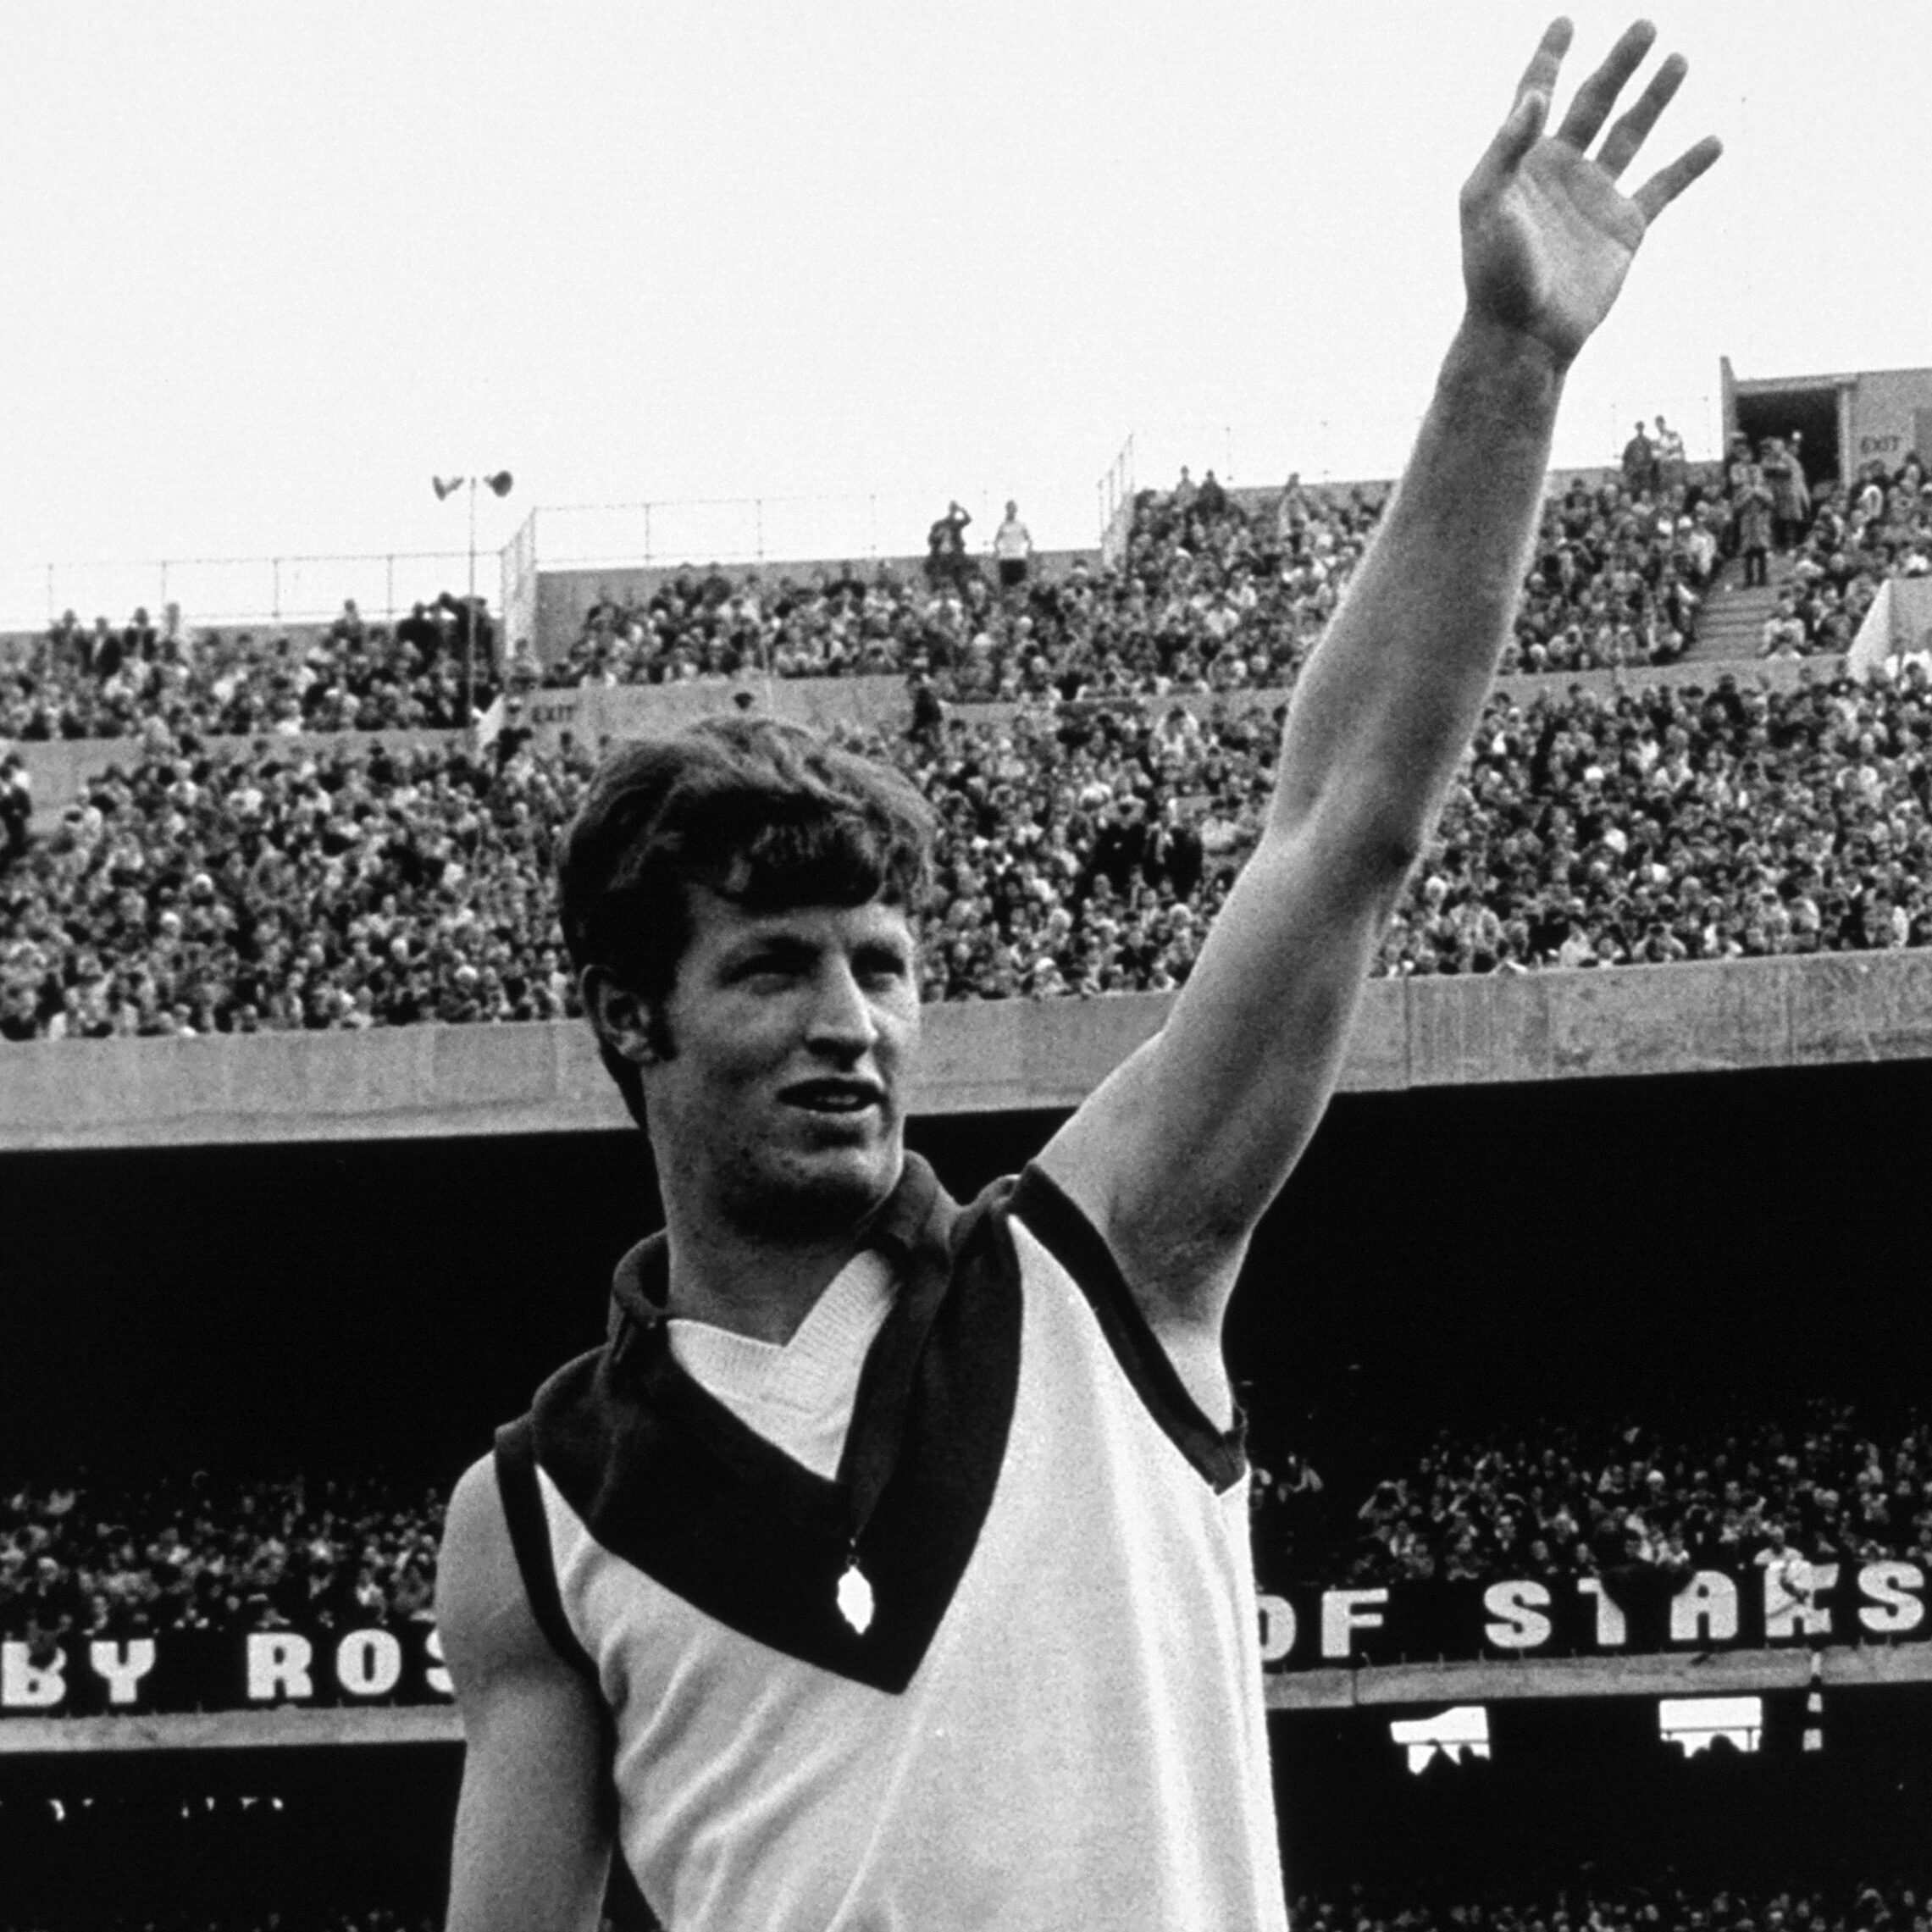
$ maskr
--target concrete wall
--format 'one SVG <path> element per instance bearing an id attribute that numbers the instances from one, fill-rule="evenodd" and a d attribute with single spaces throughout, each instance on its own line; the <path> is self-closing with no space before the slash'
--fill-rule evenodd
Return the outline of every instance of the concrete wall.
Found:
<path id="1" fill-rule="evenodd" d="M 179 1039 L 0 1044 L 0 1150 L 585 1132 L 622 1127 L 627 1118 L 581 1024 L 561 1023 Z M 1847 1064 L 1932 1057 L 1932 952 L 1905 952 L 1370 983 L 1342 1078 L 1346 1092 Z M 1091 999 L 948 1004 L 927 1009 L 924 1068 L 915 1110 L 931 1115 L 1071 1107 L 1163 1021 L 1170 996 L 1138 994 Z"/>
<path id="2" fill-rule="evenodd" d="M 746 710 L 822 728 L 841 722 L 886 729 L 902 728 L 911 716 L 906 681 L 897 675 L 846 678 L 773 679 L 757 678 L 695 679 L 678 684 L 581 688 L 532 692 L 523 700 L 523 721 L 534 728 L 539 745 L 553 750 L 566 733 L 594 750 L 606 737 L 620 739 L 667 735 L 703 717 Z"/>
<path id="3" fill-rule="evenodd" d="M 1847 453 L 1853 473 L 1867 461 L 1878 458 L 1894 469 L 1918 446 L 1918 412 L 1932 411 L 1932 369 L 1921 368 L 1862 373 L 1854 380 L 1850 400 L 1850 443 Z M 1921 450 L 1922 457 L 1932 454 Z"/>

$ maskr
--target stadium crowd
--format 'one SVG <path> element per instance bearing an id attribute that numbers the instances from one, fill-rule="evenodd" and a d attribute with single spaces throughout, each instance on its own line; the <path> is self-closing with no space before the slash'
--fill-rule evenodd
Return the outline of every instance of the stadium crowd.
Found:
<path id="1" fill-rule="evenodd" d="M 1896 1434 L 1875 1435 L 1851 1406 L 1818 1403 L 1794 1425 L 1772 1420 L 1714 1434 L 1629 1422 L 1593 1434 L 1559 1418 L 1481 1436 L 1446 1430 L 1403 1472 L 1382 1478 L 1363 1500 L 1327 1494 L 1318 1471 L 1297 1457 L 1255 1480 L 1257 1560 L 1297 1580 L 1332 1583 L 1588 1575 L 1639 1566 L 1675 1573 L 1707 1565 L 1735 1569 L 1797 1558 L 1807 1563 L 1898 1557 L 1932 1566 L 1932 1422 L 1914 1416 Z"/>
<path id="2" fill-rule="evenodd" d="M 0 1497 L 0 1630 L 35 1645 L 112 1630 L 121 1636 L 180 1630 L 255 1630 L 291 1625 L 328 1628 L 429 1619 L 442 1516 L 440 1494 L 405 1492 L 381 1478 L 218 1478 L 200 1471 L 134 1481 L 72 1481 L 44 1485 L 22 1483 Z"/>
<path id="3" fill-rule="evenodd" d="M 589 608 L 578 638 L 541 682 L 555 686 L 667 683 L 768 669 L 778 678 L 899 673 L 928 678 L 939 697 L 961 701 L 1249 689 L 1287 686 L 1338 601 L 1387 500 L 1383 487 L 1305 488 L 1297 476 L 1273 496 L 1236 498 L 1209 473 L 1201 482 L 1137 497 L 1121 567 L 1097 571 L 1078 560 L 1060 577 L 1025 573 L 996 588 L 972 567 L 915 578 L 881 565 L 868 579 L 849 566 L 817 572 L 806 581 L 685 569 L 629 599 L 605 595 Z M 1695 639 L 1698 609 L 1718 564 L 1722 504 L 1695 502 L 1683 484 L 1648 495 L 1575 481 L 1546 503 L 1505 670 L 1552 671 L 1670 662 Z"/>
<path id="4" fill-rule="evenodd" d="M 465 722 L 462 699 L 466 625 L 474 624 L 472 661 L 487 668 L 494 650 L 494 626 L 481 605 L 446 592 L 432 603 L 419 602 L 394 626 L 366 623 L 352 601 L 328 628 L 311 633 L 185 632 L 173 605 L 158 624 L 141 608 L 119 629 L 102 616 L 89 628 L 70 610 L 30 649 L 0 660 L 0 741 L 136 738 L 156 729 L 211 736 L 456 727 Z M 479 675 L 474 696 L 487 703 L 490 689 Z"/>
<path id="5" fill-rule="evenodd" d="M 567 653 L 545 671 L 519 638 L 503 673 L 512 688 L 667 683 L 767 670 L 783 678 L 876 673 L 919 676 L 953 701 L 1284 688 L 1331 612 L 1381 516 L 1387 486 L 1304 486 L 1297 474 L 1279 491 L 1230 493 L 1210 473 L 1197 484 L 1184 470 L 1178 487 L 1137 495 L 1119 567 L 1044 572 L 996 553 L 992 577 L 965 553 L 922 574 L 832 565 L 799 578 L 684 567 L 645 592 L 595 601 Z M 1620 472 L 1597 483 L 1574 478 L 1547 498 L 1503 670 L 1552 673 L 1672 662 L 1696 639 L 1700 611 L 1725 559 L 1742 556 L 1749 574 L 1774 553 L 1791 560 L 1763 643 L 1766 655 L 1842 650 L 1885 574 L 1932 568 L 1932 490 L 1917 454 L 1811 494 L 1795 446 L 1735 442 L 1713 480 L 1660 425 L 1660 440 L 1627 446 Z M 32 649 L 0 665 L 0 740 L 136 736 L 152 723 L 204 736 L 459 725 L 465 625 L 473 624 L 476 664 L 492 665 L 495 633 L 486 611 L 447 592 L 392 626 L 366 623 L 352 602 L 325 632 L 268 635 L 184 631 L 174 605 L 158 624 L 141 609 L 121 627 L 66 613 Z"/>
<path id="6" fill-rule="evenodd" d="M 91 1905 L 77 1914 L 47 1913 L 0 1918 L 0 1932 L 441 1932 L 441 1914 L 398 1911 L 384 1906 L 343 1907 L 295 1904 L 273 1910 L 142 1907 L 119 1913 Z"/>
<path id="7" fill-rule="evenodd" d="M 1290 1923 L 1309 1932 L 1932 1932 L 1926 1890 L 1907 1884 L 1860 1885 L 1843 1889 L 1694 1891 L 1669 1882 L 1639 1888 L 1580 1882 L 1569 1889 L 1537 1899 L 1454 1898 L 1438 1903 L 1387 1901 L 1360 1885 L 1341 1894 L 1299 1895 L 1291 1903 Z M 143 1911 L 87 1918 L 86 1932 L 437 1932 L 435 1918 L 382 1908 L 293 1907 L 274 1912 Z M 0 1932 L 79 1932 L 79 1921 L 48 1915 L 0 1918 Z"/>
<path id="8" fill-rule="evenodd" d="M 1793 529 L 1786 567 L 1778 587 L 1778 607 L 1767 623 L 1763 642 L 1765 656 L 1841 651 L 1848 647 L 1884 580 L 1896 573 L 1914 578 L 1932 572 L 1932 485 L 1914 452 L 1894 472 L 1874 462 L 1849 486 L 1831 485 L 1820 491 L 1802 523 Z"/>
<path id="9" fill-rule="evenodd" d="M 1637 1565 L 1664 1570 L 1902 1557 L 1932 1568 L 1932 1422 L 1914 1416 L 1896 1431 L 1875 1431 L 1851 1406 L 1819 1404 L 1793 1423 L 1770 1420 L 1714 1435 L 1630 1420 L 1593 1434 L 1560 1419 L 1491 1433 L 1445 1431 L 1409 1463 L 1352 1495 L 1325 1482 L 1315 1462 L 1292 1454 L 1257 1470 L 1253 1490 L 1258 1567 L 1279 1583 L 1336 1585 L 1608 1574 Z M 87 1479 L 19 1485 L 0 1498 L 0 1632 L 37 1643 L 93 1634 L 399 1624 L 429 1617 L 442 1509 L 440 1493 L 381 1479 L 219 1478 L 198 1472 L 129 1483 Z"/>
<path id="10" fill-rule="evenodd" d="M 53 832 L 0 855 L 0 1038 L 72 1038 L 551 1018 L 574 1010 L 574 992 L 556 916 L 551 852 L 589 776 L 579 750 L 543 756 L 518 735 L 490 750 L 345 745 L 327 753 L 265 745 L 232 761 L 154 735 L 142 759 L 91 780 Z M 1429 975 L 1892 948 L 1932 944 L 1932 680 L 1913 664 L 1896 681 L 1811 680 L 1783 693 L 1721 675 L 1712 687 L 1646 685 L 1492 698 L 1431 844 L 1381 947 L 1378 972 Z M 1207 926 L 1258 836 L 1272 785 L 1280 710 L 1132 704 L 1025 709 L 995 722 L 953 719 L 902 736 L 847 728 L 845 741 L 905 769 L 938 814 L 938 890 L 926 923 L 922 994 L 930 999 L 1158 990 L 1184 983 Z"/>
<path id="11" fill-rule="evenodd" d="M 0 1035 L 79 1037 L 361 1027 L 412 1021 L 551 1018 L 567 1008 L 550 874 L 551 840 L 575 809 L 584 773 L 573 761 L 507 761 L 457 750 L 346 746 L 327 756 L 262 748 L 246 758 L 213 762 L 189 742 L 151 742 L 147 758 L 93 780 L 54 832 L 0 871 Z"/>
<path id="12" fill-rule="evenodd" d="M 1340 1896 L 1310 1895 L 1296 1899 L 1291 1907 L 1291 1923 L 1305 1932 L 1932 1932 L 1932 1903 L 1923 1886 L 1863 1885 L 1841 1890 L 1689 1891 L 1676 1884 L 1624 1888 L 1580 1883 L 1571 1889 L 1537 1900 L 1455 1899 L 1438 1904 L 1384 1902 L 1359 1886 Z"/>

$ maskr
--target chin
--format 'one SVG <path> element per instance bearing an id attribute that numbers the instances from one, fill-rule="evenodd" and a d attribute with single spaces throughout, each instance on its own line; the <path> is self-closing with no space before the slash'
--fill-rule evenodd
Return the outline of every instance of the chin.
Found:
<path id="1" fill-rule="evenodd" d="M 761 1232 L 801 1237 L 821 1237 L 844 1232 L 863 1221 L 889 1195 L 901 1171 L 902 1152 L 896 1143 L 891 1145 L 817 1149 L 806 1155 L 787 1160 L 745 1179 L 740 1199 L 746 1222 Z"/>

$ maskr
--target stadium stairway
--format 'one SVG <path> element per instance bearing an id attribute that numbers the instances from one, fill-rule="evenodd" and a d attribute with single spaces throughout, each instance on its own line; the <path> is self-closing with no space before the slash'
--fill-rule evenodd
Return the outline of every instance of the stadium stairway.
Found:
<path id="1" fill-rule="evenodd" d="M 1727 560 L 1708 592 L 1700 617 L 1697 639 L 1685 657 L 1686 662 L 1754 661 L 1763 655 L 1763 628 L 1775 610 L 1776 593 L 1774 588 L 1743 586 L 1741 559 Z"/>

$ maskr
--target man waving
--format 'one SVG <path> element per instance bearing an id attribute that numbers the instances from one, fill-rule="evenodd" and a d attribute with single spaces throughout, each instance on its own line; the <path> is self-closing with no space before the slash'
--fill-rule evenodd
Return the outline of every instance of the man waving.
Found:
<path id="1" fill-rule="evenodd" d="M 927 869 L 927 814 L 901 779 L 789 728 L 733 719 L 615 754 L 599 773 L 562 862 L 564 922 L 603 1055 L 653 1144 L 667 1224 L 619 1269 L 610 1342 L 560 1370 L 457 1488 L 439 1580 L 439 1620 L 468 1738 L 448 1922 L 451 1932 L 589 1932 L 613 1852 L 676 1932 L 720 1928 L 1284 1928 L 1247 1532 L 1247 1466 L 1221 1351 L 1222 1320 L 1253 1230 L 1315 1129 L 1334 1085 L 1369 959 L 1466 745 L 1512 620 L 1567 368 L 1611 306 L 1647 225 L 1718 154 L 1705 141 L 1625 196 L 1618 184 L 1683 77 L 1675 58 L 1611 120 L 1653 34 L 1633 26 L 1546 134 L 1568 22 L 1550 28 L 1461 199 L 1466 307 L 1406 475 L 1293 700 L 1269 823 L 1161 1032 L 1093 1093 L 1024 1173 L 959 1208 L 901 1142 L 919 1023 L 913 925 Z"/>

